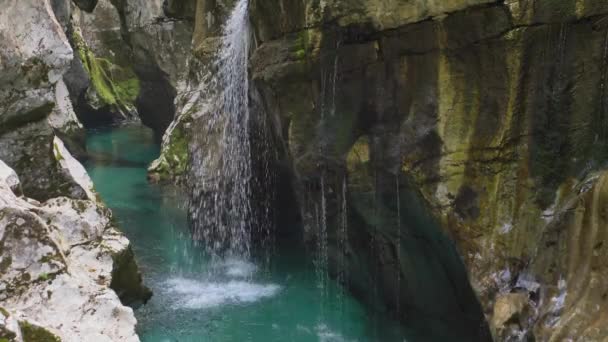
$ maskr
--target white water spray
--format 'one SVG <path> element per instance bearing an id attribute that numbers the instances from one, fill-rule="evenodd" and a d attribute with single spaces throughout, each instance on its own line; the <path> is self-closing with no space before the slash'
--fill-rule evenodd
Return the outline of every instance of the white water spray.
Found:
<path id="1" fill-rule="evenodd" d="M 207 112 L 201 120 L 205 120 L 206 150 L 193 154 L 194 164 L 193 172 L 195 180 L 194 201 L 192 208 L 195 233 L 212 252 L 221 252 L 246 258 L 250 256 L 251 228 L 254 224 L 251 203 L 252 163 L 251 159 L 248 58 L 250 43 L 250 27 L 248 19 L 248 0 L 239 0 L 223 28 L 220 49 L 213 67 L 215 74 L 208 74 L 201 86 L 201 91 L 207 106 L 203 110 Z M 208 171 L 212 169 L 215 173 L 210 176 Z"/>

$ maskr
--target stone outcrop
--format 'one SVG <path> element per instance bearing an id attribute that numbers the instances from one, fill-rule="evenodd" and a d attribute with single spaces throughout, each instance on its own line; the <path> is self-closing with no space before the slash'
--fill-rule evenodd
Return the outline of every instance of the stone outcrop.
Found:
<path id="1" fill-rule="evenodd" d="M 13 182 L 12 176 L 0 179 L 0 305 L 18 320 L 25 341 L 31 341 L 27 337 L 28 329 L 41 329 L 58 337 L 57 341 L 139 341 L 134 329 L 136 322 L 132 310 L 124 306 L 116 293 L 123 294 L 127 289 L 113 286 L 115 273 L 131 272 L 130 286 L 143 288 L 137 268 L 124 266 L 134 263 L 128 240 L 112 224 L 111 213 L 99 203 L 92 200 L 76 200 L 63 197 L 55 198 L 42 203 L 26 198 L 17 197 L 6 182 Z M 140 301 L 149 298 L 149 292 L 141 291 Z"/>
<path id="2" fill-rule="evenodd" d="M 73 52 L 61 27 L 52 12 L 48 1 L 34 2 L 30 1 L 8 2 L 0 15 L 0 95 L 0 158 L 21 175 L 22 189 L 27 196 L 40 200 L 44 200 L 62 194 L 77 198 L 84 197 L 83 190 L 63 173 L 53 153 L 54 125 L 59 132 L 67 132 L 72 121 L 68 113 L 69 107 L 57 97 L 62 97 L 61 76 L 67 69 L 73 57 Z M 56 113 L 49 116 L 54 111 L 65 111 L 60 114 Z M 60 105 L 55 107 L 57 101 Z"/>

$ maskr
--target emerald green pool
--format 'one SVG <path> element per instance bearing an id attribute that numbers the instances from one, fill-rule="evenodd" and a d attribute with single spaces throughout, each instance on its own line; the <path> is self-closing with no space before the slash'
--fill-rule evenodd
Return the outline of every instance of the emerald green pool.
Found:
<path id="1" fill-rule="evenodd" d="M 405 332 L 397 323 L 366 311 L 358 302 L 332 283 L 326 292 L 317 286 L 314 269 L 301 252 L 282 252 L 280 247 L 265 265 L 258 265 L 242 260 L 212 261 L 190 240 L 182 197 L 173 189 L 150 185 L 146 179 L 146 169 L 149 163 L 159 155 L 159 148 L 149 130 L 137 124 L 89 131 L 87 146 L 90 157 L 85 163 L 99 193 L 113 212 L 123 230 L 131 241 L 146 284 L 153 290 L 154 295 L 148 304 L 134 311 L 139 322 L 138 331 L 143 342 L 186 342 L 195 341 L 230 342 L 253 341 L 257 342 L 316 341 L 405 341 L 425 341 Z"/>

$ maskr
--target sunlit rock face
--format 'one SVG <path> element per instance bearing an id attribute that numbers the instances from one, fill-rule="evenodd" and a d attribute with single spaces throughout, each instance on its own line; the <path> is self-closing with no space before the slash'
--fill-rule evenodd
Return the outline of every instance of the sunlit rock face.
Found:
<path id="1" fill-rule="evenodd" d="M 23 197 L 17 197 L 6 182 L 13 182 L 11 177 L 0 179 L 0 238 L 2 242 L 0 258 L 0 305 L 9 318 L 18 320 L 20 329 L 12 330 L 17 341 L 20 333 L 27 342 L 32 324 L 44 331 L 49 341 L 92 341 L 139 341 L 134 329 L 136 322 L 132 310 L 124 306 L 114 290 L 124 295 L 133 295 L 128 288 L 115 288 L 113 276 L 122 271 L 118 266 L 133 263 L 129 242 L 111 223 L 111 213 L 100 204 L 90 200 L 74 200 L 64 197 L 55 198 L 43 203 Z M 142 287 L 136 267 L 131 275 L 131 288 Z M 140 299 L 147 300 L 149 294 Z M 8 331 L 3 337 L 10 337 Z M 5 322 L 5 326 L 9 327 L 10 322 Z"/>
<path id="2" fill-rule="evenodd" d="M 128 241 L 113 225 L 110 213 L 98 199 L 90 179 L 82 166 L 71 154 L 66 146 L 77 146 L 82 138 L 82 126 L 75 115 L 64 77 L 73 60 L 73 51 L 63 30 L 72 8 L 66 3 L 30 0 L 5 2 L 0 13 L 0 288 L 0 340 L 17 341 L 31 341 L 35 339 L 46 341 L 138 341 L 133 312 L 122 303 L 135 304 L 148 300 L 150 293 L 142 284 Z M 53 9 L 62 12 L 61 24 L 53 13 Z M 70 143 L 65 145 L 60 136 Z"/>
<path id="3" fill-rule="evenodd" d="M 61 82 L 61 76 L 67 69 L 73 57 L 73 52 L 61 27 L 52 12 L 48 1 L 11 1 L 3 6 L 4 10 L 0 14 L 0 108 L 0 158 L 20 174 L 24 193 L 39 200 L 44 200 L 62 193 L 77 198 L 83 196 L 82 189 L 62 173 L 53 154 L 53 140 L 55 135 L 51 126 L 47 121 L 47 117 L 54 111 L 57 94 L 56 85 Z M 67 107 L 59 107 L 53 117 L 58 129 L 62 130 L 70 120 Z"/>

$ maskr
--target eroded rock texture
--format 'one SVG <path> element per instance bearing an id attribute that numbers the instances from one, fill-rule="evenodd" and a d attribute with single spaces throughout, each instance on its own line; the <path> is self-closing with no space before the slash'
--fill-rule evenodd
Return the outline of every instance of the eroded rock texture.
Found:
<path id="1" fill-rule="evenodd" d="M 602 340 L 608 337 L 603 310 L 606 273 L 600 262 L 606 243 L 601 221 L 603 178 L 593 172 L 601 173 L 606 161 L 606 93 L 608 30 L 608 3 L 588 0 L 430 1 L 349 1 L 251 0 L 250 19 L 256 43 L 251 55 L 252 103 L 258 119 L 272 126 L 271 141 L 284 180 L 294 189 L 306 238 L 313 246 L 318 239 L 322 196 L 326 199 L 330 264 L 337 277 L 346 269 L 346 282 L 359 297 L 374 296 L 369 299 L 407 321 L 415 311 L 437 316 L 468 312 L 473 326 L 484 313 L 496 339 L 562 340 L 567 339 Z M 203 107 L 195 95 L 183 95 L 174 134 L 167 133 L 163 155 L 152 172 L 174 178 L 184 174 L 185 141 L 194 141 L 191 129 Z M 205 70 L 217 46 L 218 24 L 231 6 L 221 1 L 198 1 L 193 43 L 198 61 L 191 62 L 191 70 Z M 474 291 L 467 287 L 458 271 L 460 255 Z M 440 301 L 451 303 L 440 310 L 424 304 Z M 453 284 L 450 291 L 436 284 Z M 481 310 L 474 305 L 475 296 L 481 302 Z M 346 221 L 348 229 L 346 240 L 342 228 Z M 193 72 L 189 78 L 196 81 L 200 74 Z"/>
<path id="2" fill-rule="evenodd" d="M 0 13 L 0 267 L 0 341 L 139 341 L 135 331 L 136 321 L 130 308 L 123 306 L 123 302 L 133 304 L 147 300 L 151 294 L 142 284 L 128 241 L 112 223 L 110 211 L 100 202 L 85 169 L 69 152 L 68 147 L 76 149 L 82 144 L 82 126 L 74 112 L 64 77 L 73 60 L 73 51 L 64 32 L 67 17 L 72 9 L 69 2 L 27 0 L 23 1 L 4 1 Z M 61 14 L 59 23 L 53 9 Z M 122 281 L 116 282 L 117 275 Z"/>
<path id="3" fill-rule="evenodd" d="M 63 341 L 139 341 L 134 329 L 136 322 L 132 310 L 124 306 L 120 301 L 147 300 L 151 294 L 143 287 L 137 268 L 126 266 L 134 263 L 128 240 L 112 225 L 111 212 L 93 199 L 77 200 L 61 197 L 57 197 L 42 203 L 26 198 L 19 198 L 12 192 L 8 182 L 12 182 L 11 176 L 0 179 L 0 305 L 17 318 L 26 342 L 27 331 L 32 323 Z M 115 284 L 114 277 L 121 272 L 130 274 L 128 281 Z"/>

